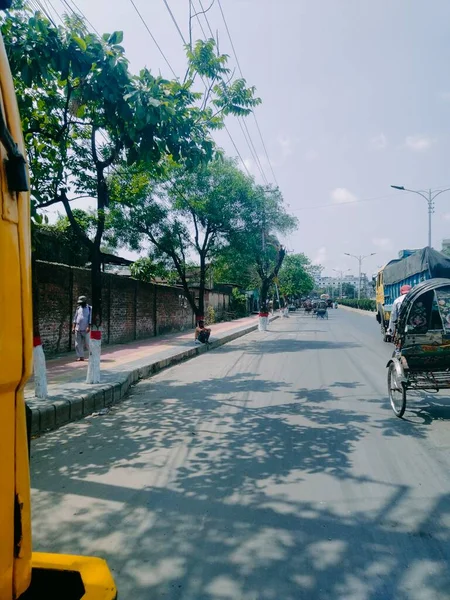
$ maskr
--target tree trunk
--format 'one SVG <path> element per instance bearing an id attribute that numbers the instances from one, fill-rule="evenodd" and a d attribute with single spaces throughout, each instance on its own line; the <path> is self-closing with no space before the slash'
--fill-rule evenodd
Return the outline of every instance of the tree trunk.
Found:
<path id="1" fill-rule="evenodd" d="M 269 320 L 269 315 L 268 302 L 267 298 L 270 285 L 270 281 L 267 277 L 262 280 L 260 288 L 259 310 L 258 331 L 266 331 L 268 326 Z"/>
<path id="2" fill-rule="evenodd" d="M 100 383 L 100 378 L 101 337 L 102 313 L 102 292 L 101 269 L 101 253 L 99 247 L 93 247 L 91 255 L 91 281 L 92 323 L 89 342 L 89 360 L 86 381 L 86 383 Z"/>
<path id="3" fill-rule="evenodd" d="M 48 394 L 47 384 L 46 363 L 45 356 L 41 342 L 39 322 L 39 284 L 37 275 L 36 260 L 32 255 L 32 294 L 33 316 L 33 370 L 34 376 L 35 398 L 46 399 Z"/>
<path id="4" fill-rule="evenodd" d="M 105 225 L 105 209 L 108 205 L 108 191 L 106 182 L 104 176 L 105 163 L 97 162 L 95 151 L 95 136 L 94 134 L 93 145 L 93 156 L 96 161 L 97 177 L 97 229 L 91 252 L 91 278 L 92 322 L 89 343 L 89 361 L 87 373 L 86 382 L 92 384 L 100 382 L 101 342 L 102 308 L 102 284 L 101 261 L 101 243 Z"/>
<path id="5" fill-rule="evenodd" d="M 264 313 L 268 312 L 268 299 L 267 299 L 270 286 L 270 281 L 268 278 L 264 278 L 261 283 L 260 289 L 260 293 L 259 306 L 260 313 Z"/>
<path id="6" fill-rule="evenodd" d="M 205 318 L 205 308 L 204 303 L 205 289 L 206 269 L 205 258 L 202 256 L 200 256 L 200 271 L 199 292 L 198 309 L 198 313 L 196 313 L 196 319 L 197 323 Z"/>

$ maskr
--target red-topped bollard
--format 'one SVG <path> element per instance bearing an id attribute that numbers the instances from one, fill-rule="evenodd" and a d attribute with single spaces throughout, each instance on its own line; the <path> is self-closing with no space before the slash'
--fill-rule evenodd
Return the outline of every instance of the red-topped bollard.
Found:
<path id="1" fill-rule="evenodd" d="M 267 312 L 260 312 L 259 314 L 258 329 L 260 331 L 266 331 L 268 327 L 269 319 L 269 313 Z"/>

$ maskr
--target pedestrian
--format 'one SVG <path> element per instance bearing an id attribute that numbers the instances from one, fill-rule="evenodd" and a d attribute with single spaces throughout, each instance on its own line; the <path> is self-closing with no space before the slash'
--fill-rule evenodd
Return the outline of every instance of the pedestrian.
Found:
<path id="1" fill-rule="evenodd" d="M 91 306 L 87 304 L 87 300 L 86 296 L 80 296 L 77 301 L 77 309 L 76 309 L 73 321 L 72 333 L 75 334 L 75 348 L 77 359 L 77 361 L 84 361 L 84 352 L 89 350 L 89 334 L 91 326 L 92 310 Z"/>

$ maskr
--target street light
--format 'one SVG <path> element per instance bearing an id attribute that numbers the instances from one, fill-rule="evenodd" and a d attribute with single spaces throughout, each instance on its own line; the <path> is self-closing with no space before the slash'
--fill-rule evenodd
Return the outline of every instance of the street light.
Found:
<path id="1" fill-rule="evenodd" d="M 343 253 L 346 255 L 354 258 L 358 260 L 359 267 L 358 284 L 358 302 L 359 302 L 361 294 L 361 268 L 362 262 L 363 260 L 376 254 L 377 253 L 372 253 L 368 255 L 359 255 L 359 256 L 348 253 Z"/>
<path id="2" fill-rule="evenodd" d="M 402 186 L 391 185 L 390 187 L 397 190 L 404 191 L 417 194 L 421 196 L 426 200 L 428 207 L 428 246 L 431 247 L 432 243 L 432 215 L 434 212 L 434 201 L 437 196 L 446 191 L 450 191 L 450 187 L 442 190 L 433 190 L 429 189 L 428 191 L 417 190 L 413 190 L 406 188 Z"/>
<path id="3" fill-rule="evenodd" d="M 343 273 L 350 271 L 351 269 L 344 270 L 340 270 L 334 269 L 332 270 L 340 274 L 340 281 L 339 279 L 340 285 L 340 298 L 342 298 L 342 285 Z"/>

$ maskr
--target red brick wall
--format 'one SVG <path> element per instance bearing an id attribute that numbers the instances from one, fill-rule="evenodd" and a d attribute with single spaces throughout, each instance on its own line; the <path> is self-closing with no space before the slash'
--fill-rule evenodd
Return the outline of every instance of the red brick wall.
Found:
<path id="1" fill-rule="evenodd" d="M 193 313 L 187 302 L 181 289 L 167 286 L 156 286 L 156 309 L 157 319 L 156 321 L 157 335 L 169 332 L 182 330 L 192 328 L 194 324 Z"/>
<path id="2" fill-rule="evenodd" d="M 102 274 L 103 324 L 103 334 L 102 338 L 104 343 L 118 343 L 141 339 L 164 333 L 189 329 L 195 325 L 192 311 L 184 298 L 182 290 L 174 287 L 138 282 L 130 278 L 111 274 Z M 86 295 L 90 301 L 90 270 L 38 261 L 35 275 L 39 284 L 39 317 L 41 338 L 47 355 L 65 352 L 73 348 L 73 337 L 71 333 L 71 325 L 78 295 Z"/>

